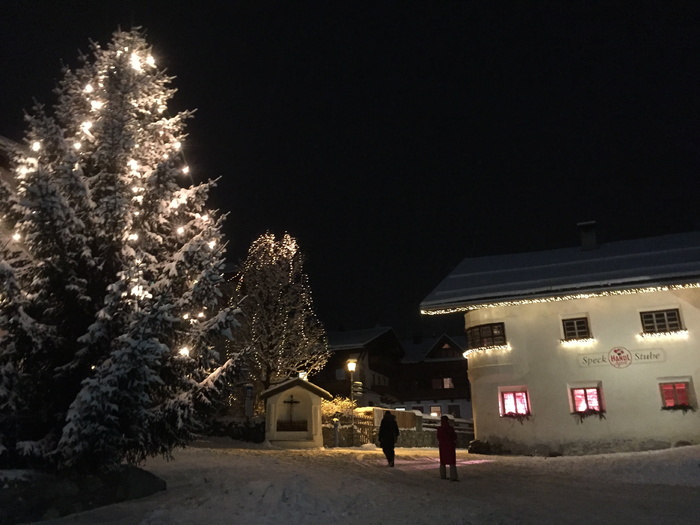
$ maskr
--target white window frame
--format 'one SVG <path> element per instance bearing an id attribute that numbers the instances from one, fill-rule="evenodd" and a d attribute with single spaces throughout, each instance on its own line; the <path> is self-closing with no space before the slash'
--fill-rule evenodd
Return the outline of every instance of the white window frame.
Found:
<path id="1" fill-rule="evenodd" d="M 528 387 L 525 385 L 519 385 L 515 386 L 506 386 L 498 387 L 499 416 L 502 417 L 516 417 L 521 416 L 525 417 L 532 414 L 532 402 Z M 524 392 L 526 396 L 527 410 L 526 414 L 517 413 L 517 412 L 512 415 L 506 412 L 504 400 L 504 394 L 511 393 L 520 393 Z"/>
<path id="2" fill-rule="evenodd" d="M 574 389 L 589 389 L 596 388 L 598 393 L 599 413 L 606 413 L 606 406 L 602 383 L 602 381 L 585 381 L 583 382 L 575 382 L 567 384 L 567 397 L 569 402 L 570 412 L 572 414 L 579 414 L 583 412 L 578 411 L 575 404 L 574 393 Z"/>

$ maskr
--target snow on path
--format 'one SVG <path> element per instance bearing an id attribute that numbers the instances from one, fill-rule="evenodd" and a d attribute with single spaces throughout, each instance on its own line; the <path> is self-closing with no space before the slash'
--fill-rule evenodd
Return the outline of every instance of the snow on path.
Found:
<path id="1" fill-rule="evenodd" d="M 396 468 L 388 468 L 380 451 L 373 446 L 353 449 L 279 450 L 244 444 L 226 439 L 209 439 L 187 449 L 176 451 L 174 461 L 150 459 L 144 468 L 167 480 L 169 490 L 148 498 L 122 503 L 49 522 L 64 525 L 120 524 L 149 525 L 184 524 L 337 524 L 438 523 L 442 525 L 544 523 L 585 523 L 565 519 L 579 503 L 574 499 L 565 506 L 540 509 L 542 502 L 559 499 L 569 493 L 572 480 L 596 494 L 587 480 L 604 480 L 607 488 L 618 482 L 625 492 L 624 505 L 637 507 L 633 488 L 646 484 L 651 495 L 664 488 L 655 485 L 676 486 L 683 498 L 700 497 L 700 445 L 660 451 L 552 458 L 470 455 L 463 451 L 458 452 L 460 483 L 439 480 L 436 449 L 397 449 Z M 631 515 L 622 507 L 605 522 L 605 509 L 598 509 L 602 517 L 597 523 L 619 523 L 619 516 Z M 531 508 L 524 508 L 530 493 L 514 493 L 525 484 L 531 485 L 536 499 Z M 499 487 L 511 492 L 512 498 L 499 494 Z M 631 509 L 637 515 L 645 516 L 639 509 Z"/>

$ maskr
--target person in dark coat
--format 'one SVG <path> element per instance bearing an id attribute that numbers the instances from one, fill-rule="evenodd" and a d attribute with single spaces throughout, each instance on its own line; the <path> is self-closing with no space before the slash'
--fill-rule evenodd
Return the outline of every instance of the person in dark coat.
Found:
<path id="1" fill-rule="evenodd" d="M 386 457 L 389 467 L 394 467 L 395 451 L 395 445 L 399 435 L 399 428 L 395 416 L 389 411 L 385 411 L 384 415 L 379 428 L 378 437 L 381 447 Z"/>
<path id="2" fill-rule="evenodd" d="M 456 450 L 457 438 L 456 433 L 450 422 L 449 418 L 446 414 L 441 417 L 441 423 L 437 430 L 437 438 L 439 446 L 440 466 L 440 475 L 441 479 L 447 479 L 446 472 L 446 465 L 450 465 L 450 481 L 458 481 L 458 477 L 456 467 Z"/>

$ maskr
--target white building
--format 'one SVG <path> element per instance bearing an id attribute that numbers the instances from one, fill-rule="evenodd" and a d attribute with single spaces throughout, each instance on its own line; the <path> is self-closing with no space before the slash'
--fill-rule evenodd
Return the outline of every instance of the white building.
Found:
<path id="1" fill-rule="evenodd" d="M 700 416 L 697 399 L 697 386 L 700 381 L 700 232 L 596 245 L 594 231 L 583 230 L 583 247 L 532 253 L 465 259 L 421 304 L 423 314 L 463 313 L 468 341 L 466 354 L 471 385 L 476 438 L 518 453 L 559 453 L 568 454 L 661 448 L 681 442 L 700 443 Z"/>

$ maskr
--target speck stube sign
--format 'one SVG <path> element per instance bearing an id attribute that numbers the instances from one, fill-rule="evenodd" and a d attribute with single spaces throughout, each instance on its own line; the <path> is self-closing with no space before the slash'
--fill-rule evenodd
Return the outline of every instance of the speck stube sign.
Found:
<path id="1" fill-rule="evenodd" d="M 623 347 L 618 346 L 613 348 L 608 353 L 583 354 L 579 354 L 577 358 L 579 366 L 583 367 L 602 366 L 610 366 L 621 369 L 626 368 L 633 364 L 652 363 L 665 361 L 666 357 L 665 353 L 663 349 L 654 349 L 630 351 Z"/>

